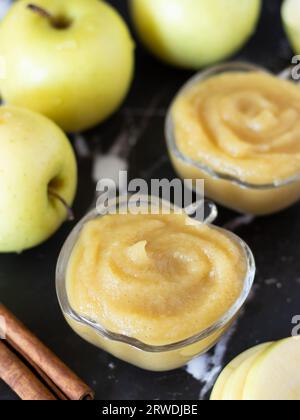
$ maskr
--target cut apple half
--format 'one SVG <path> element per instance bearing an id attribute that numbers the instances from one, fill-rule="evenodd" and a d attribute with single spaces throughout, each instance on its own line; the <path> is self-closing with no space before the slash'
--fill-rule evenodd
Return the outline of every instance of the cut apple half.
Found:
<path id="1" fill-rule="evenodd" d="M 288 37 L 293 48 L 296 53 L 300 54 L 300 28 L 299 24 L 300 18 L 300 4 L 299 0 L 285 0 L 282 7 L 282 18 L 286 31 Z"/>
<path id="2" fill-rule="evenodd" d="M 252 367 L 260 356 L 275 343 L 267 343 L 258 346 L 246 352 L 245 356 L 248 356 L 229 377 L 224 388 L 222 396 L 222 400 L 227 401 L 239 401 L 243 400 L 243 392 L 247 378 Z"/>
<path id="3" fill-rule="evenodd" d="M 215 385 L 211 395 L 211 400 L 223 400 L 223 395 L 226 389 L 227 384 L 231 377 L 239 368 L 243 363 L 261 351 L 261 348 L 265 345 L 259 345 L 244 352 L 237 357 L 223 370 L 218 379 Z"/>
<path id="4" fill-rule="evenodd" d="M 243 393 L 243 400 L 258 401 L 277 401 L 300 400 L 300 338 L 295 338 L 283 340 L 273 345 L 258 357 L 252 366 L 247 377 Z"/>

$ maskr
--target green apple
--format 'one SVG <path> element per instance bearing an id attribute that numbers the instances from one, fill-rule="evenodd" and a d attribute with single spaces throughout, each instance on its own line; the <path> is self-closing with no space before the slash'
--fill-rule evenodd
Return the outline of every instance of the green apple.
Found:
<path id="1" fill-rule="evenodd" d="M 66 218 L 67 210 L 63 202 L 71 206 L 75 195 L 77 182 L 77 168 L 74 153 L 69 141 L 60 128 L 49 119 L 39 114 L 22 108 L 11 106 L 1 106 L 0 111 L 0 141 L 1 145 L 0 166 L 0 252 L 19 252 L 37 245 L 49 238 L 60 226 Z"/>
<path id="2" fill-rule="evenodd" d="M 299 0 L 285 0 L 282 6 L 282 17 L 284 25 L 287 35 L 294 50 L 298 54 L 300 54 L 300 28 L 299 24 L 300 14 L 300 4 Z"/>
<path id="3" fill-rule="evenodd" d="M 144 43 L 156 56 L 169 63 L 181 67 L 197 69 L 224 59 L 237 51 L 247 41 L 254 31 L 260 14 L 261 6 L 261 0 L 159 0 L 130 0 L 131 13 L 137 32 Z"/>
<path id="4" fill-rule="evenodd" d="M 66 131 L 71 132 L 85 130 L 101 122 L 118 108 L 128 91 L 132 79 L 134 66 L 134 45 L 127 27 L 121 17 L 111 6 L 99 0 L 20 0 L 12 6 L 0 26 L 0 57 L 6 72 L 0 78 L 0 94 L 7 103 L 28 108 L 41 113 L 52 119 Z"/>
<path id="5" fill-rule="evenodd" d="M 258 401 L 273 401 L 300 400 L 300 337 L 293 337 L 274 344 L 264 352 L 260 356 L 253 365 L 247 377 L 243 395 L 243 400 Z"/>

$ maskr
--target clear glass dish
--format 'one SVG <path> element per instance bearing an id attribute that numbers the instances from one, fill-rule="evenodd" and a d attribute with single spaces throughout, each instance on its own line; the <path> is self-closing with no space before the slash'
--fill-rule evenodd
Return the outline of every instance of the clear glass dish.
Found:
<path id="1" fill-rule="evenodd" d="M 74 331 L 87 341 L 92 344 L 122 360 L 147 370 L 156 371 L 167 371 L 183 366 L 197 356 L 206 352 L 214 346 L 231 325 L 237 317 L 251 290 L 255 275 L 255 262 L 251 250 L 242 240 L 230 232 L 226 232 L 241 248 L 245 253 L 247 264 L 247 273 L 244 280 L 244 286 L 240 296 L 232 307 L 225 314 L 206 330 L 200 331 L 194 336 L 183 341 L 163 346 L 151 346 L 139 341 L 132 337 L 118 334 L 108 330 L 91 319 L 87 319 L 74 311 L 69 302 L 66 281 L 66 272 L 71 254 L 83 227 L 90 220 L 104 216 L 94 210 L 87 214 L 74 229 L 64 245 L 58 260 L 56 276 L 56 290 L 61 309 L 66 320 Z M 211 223 L 217 214 L 215 206 L 211 205 L 205 223 Z M 145 204 L 151 203 L 151 198 L 146 196 Z M 216 230 L 221 228 L 212 227 Z"/>
<path id="2" fill-rule="evenodd" d="M 179 96 L 183 94 L 200 81 L 204 81 L 214 76 L 228 72 L 269 72 L 261 67 L 246 63 L 233 62 L 214 67 L 197 74 L 188 81 L 180 90 L 172 102 L 167 114 L 165 125 L 165 135 L 169 154 L 173 165 L 177 173 L 184 179 L 204 179 L 205 183 L 205 193 L 209 198 L 218 203 L 241 213 L 256 215 L 265 215 L 274 213 L 282 210 L 297 202 L 300 198 L 300 174 L 291 177 L 279 182 L 277 181 L 267 184 L 253 184 L 245 182 L 238 178 L 227 174 L 218 172 L 200 161 L 196 161 L 183 154 L 179 149 L 177 145 L 172 115 L 173 104 Z M 290 75 L 291 71 L 288 69 L 277 76 L 282 79 L 291 80 Z"/>

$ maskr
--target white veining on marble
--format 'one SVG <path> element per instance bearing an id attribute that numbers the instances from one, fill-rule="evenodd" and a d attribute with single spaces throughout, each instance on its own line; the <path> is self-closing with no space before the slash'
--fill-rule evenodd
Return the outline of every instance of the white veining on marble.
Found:
<path id="1" fill-rule="evenodd" d="M 165 117 L 167 113 L 167 109 L 163 108 L 148 109 L 140 108 L 125 107 L 122 112 L 126 115 L 129 115 L 135 117 L 142 117 L 149 116 L 150 118 L 155 117 L 159 117 L 163 118 Z"/>
<path id="2" fill-rule="evenodd" d="M 230 329 L 218 343 L 213 350 L 193 360 L 186 366 L 186 371 L 201 383 L 201 389 L 199 399 L 202 400 L 207 397 L 208 392 L 212 389 L 219 375 L 224 367 L 224 359 L 231 339 L 237 330 L 238 320 L 237 320 Z M 254 284 L 248 298 L 246 303 L 250 302 L 254 299 L 256 294 L 260 289 L 260 285 Z M 244 312 L 243 308 L 239 316 L 243 316 Z"/>
<path id="3" fill-rule="evenodd" d="M 0 20 L 5 16 L 8 10 L 12 3 L 12 0 L 0 0 Z"/>
<path id="4" fill-rule="evenodd" d="M 186 366 L 186 371 L 202 384 L 201 393 L 200 391 L 199 399 L 202 400 L 206 397 L 207 393 L 211 390 L 217 378 L 224 366 L 223 367 L 224 358 L 226 354 L 228 347 L 230 341 L 236 330 L 236 323 L 224 336 L 220 341 L 215 347 L 213 351 L 203 355 L 193 360 Z"/>
<path id="5" fill-rule="evenodd" d="M 244 226 L 251 224 L 255 219 L 255 217 L 251 215 L 242 215 L 244 216 L 239 216 L 230 221 L 223 226 L 224 228 L 234 232 L 235 231 L 241 227 Z"/>
<path id="6" fill-rule="evenodd" d="M 289 264 L 294 262 L 295 258 L 293 255 L 287 256 L 282 255 L 281 258 L 281 262 L 283 263 L 287 263 Z"/>
<path id="7" fill-rule="evenodd" d="M 152 179 L 152 177 L 157 170 L 159 170 L 164 163 L 169 162 L 169 159 L 167 155 L 162 155 L 159 159 L 154 162 L 151 165 L 141 172 L 141 177 L 145 179 Z"/>
<path id="8" fill-rule="evenodd" d="M 108 367 L 110 368 L 108 369 L 114 370 L 116 367 L 115 363 L 111 362 L 112 363 L 109 363 Z"/>
<path id="9" fill-rule="evenodd" d="M 123 110 L 125 125 L 127 128 L 128 139 L 128 143 L 131 148 L 135 146 L 141 137 L 147 129 L 149 125 L 151 120 L 155 117 L 161 117 L 165 116 L 166 111 L 162 109 L 158 108 L 159 103 L 161 98 L 161 94 L 154 96 L 147 108 L 126 108 Z M 138 121 L 135 120 L 138 119 Z M 128 153 L 129 156 L 129 150 Z"/>
<path id="10" fill-rule="evenodd" d="M 88 158 L 91 156 L 91 152 L 87 139 L 81 134 L 78 134 L 74 135 L 74 146 L 78 156 L 81 158 Z"/>
<path id="11" fill-rule="evenodd" d="M 208 393 L 213 387 L 219 375 L 224 367 L 224 359 L 231 339 L 237 330 L 238 320 L 233 325 L 230 330 L 226 333 L 213 350 L 191 361 L 186 367 L 186 371 L 198 381 L 199 381 L 202 387 L 200 392 L 199 399 L 202 400 L 206 398 Z M 256 294 L 260 290 L 260 285 L 254 284 L 246 303 L 250 302 L 254 299 Z M 243 308 L 239 316 L 243 316 L 244 312 Z"/>
<path id="12" fill-rule="evenodd" d="M 123 111 L 124 121 L 119 134 L 108 153 L 104 154 L 100 151 L 94 155 L 93 171 L 92 176 L 95 183 L 104 178 L 113 180 L 118 188 L 120 187 L 119 182 L 119 175 L 120 171 L 124 171 L 129 169 L 129 159 L 130 153 L 148 127 L 152 118 L 156 116 L 158 103 L 160 99 L 160 95 L 156 95 L 152 100 L 147 108 L 143 109 L 137 109 L 125 108 Z"/>
<path id="13" fill-rule="evenodd" d="M 101 180 L 105 179 L 109 179 L 113 181 L 119 190 L 119 172 L 128 170 L 128 160 L 129 154 L 131 147 L 129 141 L 129 136 L 127 131 L 126 124 L 121 127 L 120 133 L 114 142 L 108 153 L 104 154 L 101 150 L 95 153 L 94 157 L 92 177 L 95 183 Z"/>
<path id="14" fill-rule="evenodd" d="M 276 285 L 277 283 L 277 279 L 273 278 L 269 278 L 271 279 L 266 279 L 265 282 L 266 285 L 269 286 Z"/>
<path id="15" fill-rule="evenodd" d="M 282 289 L 283 285 L 280 281 L 274 278 L 269 278 L 271 279 L 266 279 L 264 282 L 266 286 L 274 286 L 278 289 Z"/>
<path id="16" fill-rule="evenodd" d="M 94 158 L 92 178 L 96 184 L 100 180 L 107 179 L 112 180 L 119 190 L 119 172 L 128 170 L 128 164 L 126 160 L 116 155 L 110 154 L 104 155 L 100 154 L 96 154 Z"/>
<path id="17" fill-rule="evenodd" d="M 247 304 L 252 301 L 256 297 L 256 293 L 258 293 L 261 287 L 261 285 L 257 283 L 254 283 L 247 299 L 246 304 Z"/>

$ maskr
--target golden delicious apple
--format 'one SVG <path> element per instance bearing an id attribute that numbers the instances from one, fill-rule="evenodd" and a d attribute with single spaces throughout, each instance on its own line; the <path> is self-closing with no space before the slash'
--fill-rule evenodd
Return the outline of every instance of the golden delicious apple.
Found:
<path id="1" fill-rule="evenodd" d="M 127 93 L 133 76 L 134 60 L 134 46 L 126 24 L 114 9 L 103 1 L 94 0 L 19 0 L 12 7 L 0 25 L 0 55 L 5 71 L 0 78 L 0 94 L 7 103 L 25 107 L 48 116 L 68 132 L 80 131 L 96 125 L 112 114 L 119 106 Z"/>
<path id="2" fill-rule="evenodd" d="M 75 195 L 77 180 L 77 168 L 74 153 L 69 141 L 60 128 L 47 118 L 34 112 L 14 106 L 1 106 L 0 111 L 0 142 L 1 146 L 0 159 L 0 252 L 19 252 L 37 245 L 49 238 L 60 226 L 66 218 L 67 211 L 63 201 L 71 207 Z"/>
<path id="3" fill-rule="evenodd" d="M 300 4 L 299 0 L 285 0 L 282 6 L 282 17 L 286 32 L 290 42 L 294 50 L 298 54 L 300 54 L 300 28 L 299 24 L 300 12 Z"/>
<path id="4" fill-rule="evenodd" d="M 131 13 L 137 32 L 144 43 L 156 56 L 171 64 L 182 67 L 197 69 L 224 59 L 237 51 L 249 38 L 255 30 L 261 8 L 261 0 L 138 0 L 130 0 Z"/>

